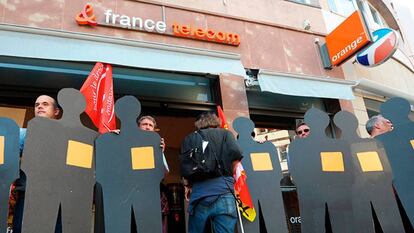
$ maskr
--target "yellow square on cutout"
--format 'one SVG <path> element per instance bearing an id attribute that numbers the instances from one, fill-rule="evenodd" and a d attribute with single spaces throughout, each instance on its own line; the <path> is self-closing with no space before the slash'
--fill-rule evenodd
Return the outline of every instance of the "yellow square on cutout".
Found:
<path id="1" fill-rule="evenodd" d="M 322 171 L 331 172 L 344 172 L 344 165 L 342 152 L 322 152 L 320 153 L 322 166 Z"/>
<path id="2" fill-rule="evenodd" d="M 410 140 L 410 142 L 414 150 L 414 140 Z"/>
<path id="3" fill-rule="evenodd" d="M 272 162 L 271 161 L 270 154 L 268 153 L 251 153 L 250 156 L 252 164 L 253 170 L 256 171 L 269 171 L 273 170 Z"/>
<path id="4" fill-rule="evenodd" d="M 5 148 L 4 136 L 0 136 L 0 165 L 4 164 L 4 148 L 5 150 L 4 146 Z"/>
<path id="5" fill-rule="evenodd" d="M 369 151 L 367 152 L 363 152 L 357 153 L 357 156 L 363 172 L 379 171 L 383 171 L 383 167 L 381 161 L 377 152 L 373 151 Z"/>
<path id="6" fill-rule="evenodd" d="M 148 147 L 139 147 L 131 148 L 132 169 L 135 170 L 153 169 L 155 168 L 154 149 L 154 148 L 150 146 Z"/>
<path id="7" fill-rule="evenodd" d="M 85 143 L 80 142 L 76 141 L 70 140 L 69 139 L 68 144 L 66 163 L 68 165 L 75 166 L 85 168 L 92 168 L 93 150 L 93 146 Z"/>

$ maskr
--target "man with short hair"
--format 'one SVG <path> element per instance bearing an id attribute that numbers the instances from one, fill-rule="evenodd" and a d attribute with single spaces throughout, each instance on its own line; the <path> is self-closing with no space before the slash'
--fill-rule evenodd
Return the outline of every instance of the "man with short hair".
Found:
<path id="1" fill-rule="evenodd" d="M 167 233 L 168 231 L 168 218 L 169 208 L 167 196 L 165 190 L 161 189 L 161 198 L 162 222 L 163 225 L 162 230 L 163 228 L 163 233 Z M 144 115 L 139 118 L 138 123 L 139 128 L 145 131 L 155 131 L 157 125 L 156 121 L 154 117 L 148 115 Z M 160 147 L 162 148 L 163 154 L 163 161 L 166 171 L 169 172 L 169 168 L 164 154 L 165 148 L 165 143 L 164 138 L 161 138 Z M 160 187 L 163 187 L 162 181 Z"/>
<path id="2" fill-rule="evenodd" d="M 138 121 L 138 124 L 139 128 L 145 131 L 155 131 L 157 124 L 155 118 L 151 116 L 147 115 L 143 116 L 141 116 Z M 165 143 L 164 138 L 161 138 L 161 146 L 163 153 L 165 149 Z M 167 163 L 165 159 L 165 156 L 163 156 L 163 162 L 168 172 L 169 170 Z"/>
<path id="3" fill-rule="evenodd" d="M 393 129 L 393 125 L 391 121 L 385 118 L 381 115 L 375 115 L 368 120 L 366 124 L 366 129 L 369 134 L 370 134 L 371 138 L 373 138 L 379 135 L 383 134 L 392 130 Z"/>
<path id="4" fill-rule="evenodd" d="M 308 125 L 304 122 L 303 122 L 299 124 L 296 128 L 295 132 L 297 137 L 300 138 L 306 138 L 310 133 L 310 129 Z"/>
<path id="5" fill-rule="evenodd" d="M 13 233 L 21 233 L 21 226 L 22 222 L 23 212 L 25 193 L 26 177 L 24 173 L 20 170 L 20 177 L 15 183 L 15 190 L 17 194 L 17 197 L 13 219 Z M 35 102 L 34 109 L 35 117 L 45 117 L 51 119 L 56 119 L 60 112 L 58 105 L 55 99 L 47 95 L 42 95 L 37 98 Z M 24 143 L 26 138 L 26 128 L 20 128 L 20 136 L 19 140 L 20 152 L 21 156 L 24 147 Z M 58 232 L 60 230 L 58 226 L 55 232 Z M 60 221 L 60 214 L 59 219 Z"/>

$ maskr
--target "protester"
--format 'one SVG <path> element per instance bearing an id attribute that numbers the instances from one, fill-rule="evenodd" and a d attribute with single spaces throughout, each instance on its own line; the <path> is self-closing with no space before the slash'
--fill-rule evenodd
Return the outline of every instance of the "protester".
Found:
<path id="1" fill-rule="evenodd" d="M 25 195 L 26 177 L 24 173 L 20 170 L 20 177 L 15 183 L 15 190 L 17 198 L 15 206 L 14 214 L 13 219 L 13 233 L 21 233 L 21 228 L 23 213 Z M 34 107 L 34 111 L 35 117 L 43 117 L 51 119 L 56 119 L 60 112 L 60 110 L 55 99 L 47 95 L 41 95 L 36 99 Z M 27 130 L 24 128 L 20 128 L 20 136 L 19 140 L 20 152 L 21 156 L 24 148 L 24 143 L 26 138 L 26 134 Z M 57 227 L 55 232 L 61 232 L 61 228 Z M 60 227 L 60 213 L 58 223 Z"/>
<path id="2" fill-rule="evenodd" d="M 381 115 L 375 115 L 368 120 L 366 124 L 366 129 L 368 133 L 371 137 L 372 138 L 390 131 L 393 129 L 393 125 L 391 121 L 385 118 Z"/>
<path id="3" fill-rule="evenodd" d="M 300 123 L 296 128 L 295 131 L 297 137 L 300 138 L 306 138 L 310 133 L 310 129 L 305 122 Z"/>
<path id="4" fill-rule="evenodd" d="M 167 190 L 164 184 L 160 183 L 161 202 L 162 218 L 163 229 L 163 233 L 167 233 L 168 231 L 168 221 L 169 207 L 167 195 L 166 190 Z M 156 119 L 151 116 L 147 115 L 139 118 L 138 123 L 139 128 L 145 131 L 155 131 L 155 130 L 157 126 Z M 163 160 L 164 166 L 167 172 L 169 172 L 169 168 L 164 153 L 166 145 L 164 139 L 165 138 L 161 138 L 160 147 L 162 148 L 163 154 Z"/>
<path id="5" fill-rule="evenodd" d="M 146 115 L 139 118 L 138 123 L 139 128 L 145 131 L 155 131 L 155 130 L 157 126 L 155 118 L 151 117 L 153 116 Z M 163 152 L 165 151 L 165 145 L 164 138 L 161 138 L 160 147 L 161 147 Z M 167 165 L 167 164 L 164 156 L 163 155 L 163 160 L 165 165 Z M 169 166 L 166 166 L 166 169 L 169 170 L 168 167 Z"/>
<path id="6" fill-rule="evenodd" d="M 233 166 L 242 159 L 242 153 L 230 131 L 220 128 L 221 124 L 220 119 L 213 113 L 203 113 L 197 119 L 195 123 L 196 132 L 192 133 L 185 138 L 182 144 L 181 151 L 182 155 L 195 148 L 202 148 L 203 154 L 214 153 L 215 160 L 217 165 L 215 174 L 210 177 L 199 178 L 187 177 L 183 178 L 185 189 L 185 197 L 189 204 L 188 210 L 189 214 L 188 229 L 188 233 L 203 233 L 205 229 L 206 223 L 211 218 L 211 225 L 215 233 L 234 233 L 235 225 L 237 221 L 237 208 L 235 203 L 234 190 Z M 183 172 L 183 161 L 181 161 L 182 174 Z M 202 141 L 198 140 L 201 135 Z"/>

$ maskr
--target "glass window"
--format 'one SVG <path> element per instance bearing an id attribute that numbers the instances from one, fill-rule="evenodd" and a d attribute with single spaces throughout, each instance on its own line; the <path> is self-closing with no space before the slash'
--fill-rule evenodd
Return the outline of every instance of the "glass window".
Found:
<path id="1" fill-rule="evenodd" d="M 369 9 L 370 7 L 370 11 L 372 15 L 373 19 L 375 23 L 381 26 L 383 26 L 383 22 L 378 12 L 379 11 L 376 11 L 370 4 Z"/>
<path id="2" fill-rule="evenodd" d="M 356 9 L 354 2 L 354 0 L 328 0 L 328 5 L 329 3 L 330 10 L 336 13 L 340 14 L 344 16 L 348 16 L 353 13 Z"/>
<path id="3" fill-rule="evenodd" d="M 376 100 L 368 98 L 364 98 L 364 102 L 367 110 L 368 117 L 370 118 L 376 115 L 380 114 L 380 107 L 383 102 Z M 414 107 L 412 104 L 411 107 L 411 113 L 409 114 L 409 118 L 414 121 Z"/>
<path id="4" fill-rule="evenodd" d="M 317 0 L 286 0 L 289 1 L 298 3 L 314 6 L 319 7 L 319 1 Z"/>
<path id="5" fill-rule="evenodd" d="M 364 15 L 366 19 L 370 30 L 372 31 L 385 27 L 387 27 L 387 25 L 383 19 L 378 11 L 370 4 L 366 1 L 358 0 L 357 3 L 358 7 L 360 10 Z"/>

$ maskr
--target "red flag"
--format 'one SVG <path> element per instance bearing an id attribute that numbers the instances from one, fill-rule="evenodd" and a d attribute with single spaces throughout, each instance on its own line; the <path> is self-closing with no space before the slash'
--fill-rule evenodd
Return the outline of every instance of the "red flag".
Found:
<path id="1" fill-rule="evenodd" d="M 256 216 L 256 214 L 252 200 L 250 194 L 246 181 L 247 177 L 241 162 L 238 162 L 235 166 L 233 175 L 235 180 L 234 189 L 236 194 L 240 200 L 242 205 L 243 206 L 239 206 L 240 209 L 243 216 L 250 221 L 253 222 Z"/>
<path id="2" fill-rule="evenodd" d="M 226 118 L 222 109 L 220 105 L 217 105 L 217 108 L 218 116 L 221 120 L 221 128 L 228 129 L 228 126 Z"/>
<path id="3" fill-rule="evenodd" d="M 242 204 L 238 206 L 243 216 L 250 221 L 253 222 L 256 216 L 256 213 L 254 207 L 246 181 L 247 177 L 241 162 L 238 162 L 234 168 L 233 174 L 235 181 L 234 188 L 236 196 L 240 199 L 241 203 Z M 218 116 L 221 120 L 221 128 L 228 129 L 227 121 L 221 106 L 217 105 Z"/>
<path id="4" fill-rule="evenodd" d="M 116 129 L 116 124 L 114 108 L 114 96 L 113 92 L 112 69 L 111 65 L 107 64 L 107 65 L 97 62 L 83 85 L 79 91 L 85 96 L 86 102 L 86 109 L 85 111 L 91 119 L 94 124 L 99 130 L 100 133 L 104 133 L 109 132 Z"/>

